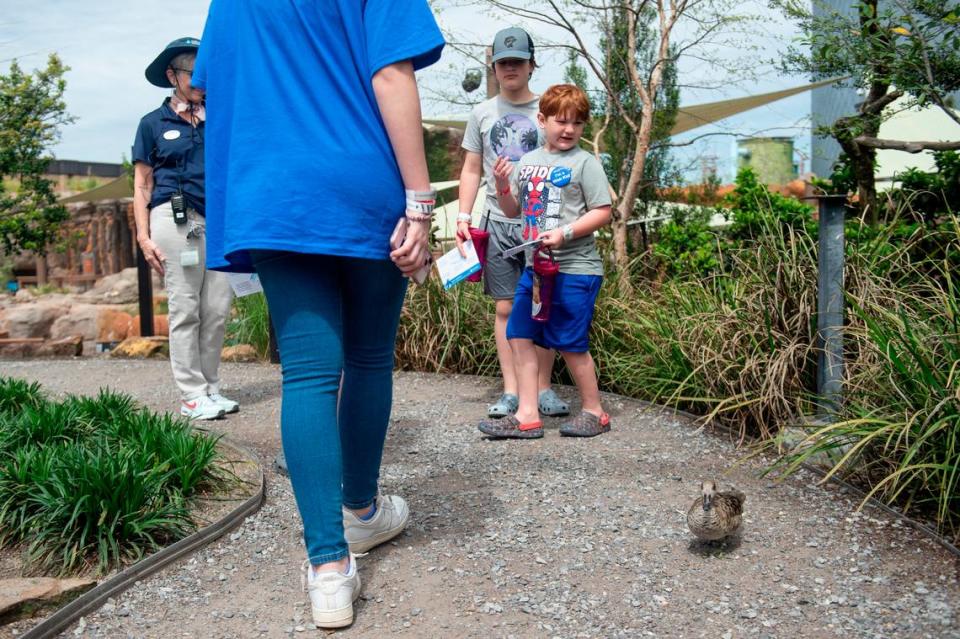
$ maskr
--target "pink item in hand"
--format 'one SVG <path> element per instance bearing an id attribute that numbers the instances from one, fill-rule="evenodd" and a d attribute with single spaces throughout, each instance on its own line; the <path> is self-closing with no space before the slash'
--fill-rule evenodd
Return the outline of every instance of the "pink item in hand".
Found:
<path id="1" fill-rule="evenodd" d="M 553 259 L 552 254 L 545 255 L 539 251 L 534 254 L 532 303 L 531 312 L 532 319 L 541 322 L 548 322 L 550 315 L 550 309 L 556 276 L 559 272 L 559 264 Z"/>
<path id="2" fill-rule="evenodd" d="M 482 277 L 483 268 L 486 261 L 486 251 L 490 235 L 487 231 L 471 227 L 470 230 L 470 236 L 477 254 L 481 267 L 478 271 L 465 278 L 470 282 L 480 282 Z"/>

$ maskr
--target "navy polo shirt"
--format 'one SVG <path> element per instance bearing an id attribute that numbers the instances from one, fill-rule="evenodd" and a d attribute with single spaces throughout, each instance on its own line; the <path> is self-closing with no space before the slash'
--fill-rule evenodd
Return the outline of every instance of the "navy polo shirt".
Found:
<path id="1" fill-rule="evenodd" d="M 205 214 L 204 165 L 204 123 L 200 122 L 196 128 L 172 111 L 169 96 L 160 107 L 144 116 L 140 121 L 132 151 L 132 161 L 145 163 L 153 168 L 154 184 L 150 208 L 168 202 L 178 190 L 182 190 L 189 206 L 201 214 Z"/>

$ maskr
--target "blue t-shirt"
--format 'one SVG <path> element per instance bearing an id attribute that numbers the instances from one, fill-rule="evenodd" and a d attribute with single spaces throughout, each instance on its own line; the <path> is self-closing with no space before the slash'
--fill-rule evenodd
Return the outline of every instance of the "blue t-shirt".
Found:
<path id="1" fill-rule="evenodd" d="M 171 98 L 167 98 L 162 105 L 142 118 L 138 127 L 132 151 L 132 163 L 142 162 L 152 167 L 155 183 L 150 204 L 150 208 L 166 202 L 181 188 L 189 205 L 201 214 L 205 214 L 204 177 L 204 122 L 195 127 L 175 113 L 169 105 Z"/>
<path id="2" fill-rule="evenodd" d="M 212 0 L 194 70 L 192 84 L 207 90 L 207 219 L 206 246 L 208 267 L 231 271 L 251 271 L 248 249 L 267 249 L 387 260 L 390 236 L 405 207 L 403 184 L 373 91 L 372 76 L 386 65 L 410 59 L 418 69 L 437 61 L 445 44 L 426 0 L 290 0 L 281 2 Z"/>

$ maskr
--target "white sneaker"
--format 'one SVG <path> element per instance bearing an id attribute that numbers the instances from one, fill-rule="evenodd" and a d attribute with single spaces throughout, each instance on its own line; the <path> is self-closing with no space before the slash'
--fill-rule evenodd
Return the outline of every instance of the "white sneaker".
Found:
<path id="1" fill-rule="evenodd" d="M 208 397 L 203 395 L 191 400 L 181 400 L 180 410 L 180 414 L 191 419 L 200 420 L 210 420 L 222 418 L 225 414 L 224 409 Z"/>
<path id="2" fill-rule="evenodd" d="M 239 411 L 239 403 L 233 400 L 229 399 L 218 393 L 207 395 L 211 400 L 222 408 L 226 414 L 231 414 Z"/>
<path id="3" fill-rule="evenodd" d="M 404 499 L 395 495 L 384 496 L 378 492 L 376 499 L 376 511 L 373 517 L 367 521 L 361 519 L 351 511 L 345 508 L 343 510 L 344 535 L 352 553 L 361 554 L 399 535 L 405 527 L 409 518 L 409 509 Z"/>
<path id="4" fill-rule="evenodd" d="M 314 625 L 320 628 L 338 628 L 348 626 L 354 621 L 353 602 L 358 598 L 361 590 L 361 581 L 358 573 L 355 556 L 351 556 L 349 570 L 346 575 L 337 571 L 315 572 L 308 559 L 303 566 L 302 586 L 309 594 L 312 610 Z"/>

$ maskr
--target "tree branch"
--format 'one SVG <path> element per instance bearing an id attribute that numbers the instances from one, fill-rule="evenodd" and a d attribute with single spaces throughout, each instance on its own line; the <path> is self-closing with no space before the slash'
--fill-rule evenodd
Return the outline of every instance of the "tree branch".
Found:
<path id="1" fill-rule="evenodd" d="M 903 91 L 899 90 L 895 90 L 878 98 L 872 102 L 866 103 L 866 101 L 862 107 L 861 112 L 870 115 L 875 115 L 880 113 L 890 104 L 904 95 Z"/>
<path id="2" fill-rule="evenodd" d="M 858 136 L 853 141 L 859 145 L 878 149 L 897 150 L 912 153 L 918 153 L 925 150 L 933 150 L 937 151 L 948 150 L 960 150 L 960 141 L 906 141 L 887 139 L 883 139 L 865 136 Z"/>

